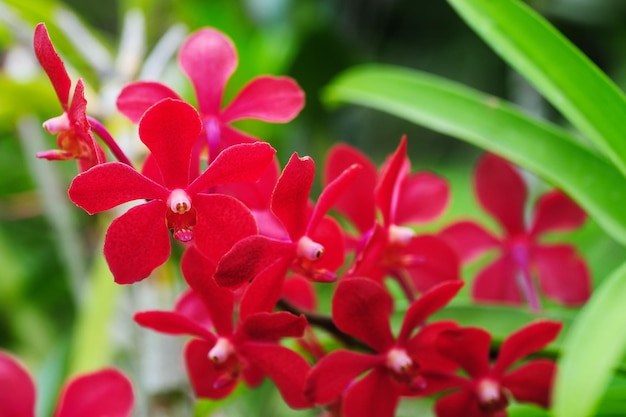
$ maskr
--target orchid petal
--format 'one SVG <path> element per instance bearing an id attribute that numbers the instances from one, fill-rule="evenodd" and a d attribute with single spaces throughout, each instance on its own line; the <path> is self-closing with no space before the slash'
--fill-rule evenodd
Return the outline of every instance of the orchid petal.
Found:
<path id="1" fill-rule="evenodd" d="M 175 312 L 206 328 L 213 328 L 213 323 L 208 310 L 205 306 L 201 298 L 189 287 L 178 299 L 174 308 Z"/>
<path id="2" fill-rule="evenodd" d="M 499 245 L 499 240 L 492 235 L 479 224 L 472 221 L 461 221 L 448 226 L 438 234 L 451 245 L 459 255 L 464 262 L 469 262 L 476 259 L 480 255 L 486 251 Z"/>
<path id="3" fill-rule="evenodd" d="M 516 276 L 519 272 L 517 267 L 513 260 L 507 255 L 502 255 L 496 259 L 479 272 L 474 280 L 472 288 L 472 297 L 479 302 L 494 302 L 516 304 L 522 303 L 522 295 L 516 280 Z"/>
<path id="4" fill-rule="evenodd" d="M 79 79 L 75 88 L 71 104 L 68 111 L 68 117 L 71 122 L 73 131 L 79 139 L 87 148 L 87 155 L 79 159 L 88 161 L 86 165 L 81 167 L 81 172 L 105 161 L 106 157 L 102 149 L 95 139 L 91 132 L 91 126 L 86 114 L 86 110 L 87 102 L 84 96 L 84 83 L 82 79 Z"/>
<path id="5" fill-rule="evenodd" d="M 0 415 L 8 417 L 35 417 L 35 387 L 32 379 L 28 372 L 20 362 L 6 353 L 0 351 Z"/>
<path id="6" fill-rule="evenodd" d="M 398 192 L 398 200 L 395 212 L 395 223 L 400 225 L 410 223 L 424 223 L 432 220 L 443 213 L 448 204 L 450 197 L 450 190 L 446 180 L 434 174 L 427 172 L 420 172 L 406 177 L 401 183 Z"/>
<path id="7" fill-rule="evenodd" d="M 190 335 L 198 337 L 214 343 L 217 338 L 210 331 L 186 317 L 175 312 L 165 311 L 147 311 L 136 313 L 133 318 L 140 326 L 151 329 L 158 332 L 171 335 Z"/>
<path id="8" fill-rule="evenodd" d="M 233 380 L 230 384 L 216 386 L 219 377 L 223 375 L 226 371 L 216 369 L 215 365 L 209 358 L 209 352 L 215 344 L 197 339 L 193 339 L 187 343 L 184 354 L 187 371 L 192 386 L 197 397 L 201 398 L 216 399 L 220 399 L 229 395 L 237 385 L 237 375 Z"/>
<path id="9" fill-rule="evenodd" d="M 402 252 L 404 260 L 404 266 L 407 270 L 417 291 L 423 292 L 436 285 L 449 280 L 458 280 L 460 276 L 460 268 L 458 256 L 450 246 L 443 240 L 436 236 L 426 235 L 414 236 Z"/>
<path id="10" fill-rule="evenodd" d="M 240 329 L 246 340 L 267 341 L 274 341 L 286 337 L 301 337 L 307 325 L 307 320 L 303 315 L 297 316 L 286 311 L 272 312 L 260 312 L 248 315 L 241 323 Z"/>
<path id="11" fill-rule="evenodd" d="M 509 236 L 524 232 L 524 207 L 527 196 L 526 186 L 520 174 L 505 160 L 492 154 L 486 154 L 478 163 L 475 174 L 475 189 L 479 200 L 484 209 L 494 217 L 506 231 Z"/>
<path id="12" fill-rule="evenodd" d="M 127 165 L 119 162 L 110 162 L 103 164 L 97 165 L 75 177 L 71 184 L 68 192 L 71 200 L 90 214 L 101 212 L 130 201 L 142 199 L 167 201 L 169 193 L 164 187 L 149 179 Z"/>
<path id="13" fill-rule="evenodd" d="M 70 88 L 71 90 L 71 81 L 68 75 L 63 62 L 56 52 L 48 34 L 45 24 L 41 23 L 36 26 L 34 34 L 34 48 L 37 59 L 48 76 L 55 90 L 57 96 L 64 110 L 68 111 Z"/>
<path id="14" fill-rule="evenodd" d="M 438 400 L 435 406 L 435 409 L 437 417 L 457 417 L 461 416 L 466 417 L 485 417 L 485 414 L 480 409 L 478 401 L 471 391 L 463 390 L 465 391 L 458 392 L 444 396 Z M 497 417 L 503 417 L 501 416 L 494 416 Z"/>
<path id="15" fill-rule="evenodd" d="M 272 312 L 282 294 L 284 278 L 290 264 L 284 260 L 279 260 L 266 268 L 248 285 L 241 299 L 239 310 L 239 316 L 240 320 L 244 319 L 252 314 L 260 312 Z"/>
<path id="16" fill-rule="evenodd" d="M 231 40 L 218 30 L 210 28 L 204 28 L 190 35 L 181 47 L 178 59 L 182 69 L 194 85 L 199 107 L 202 114 L 219 114 L 222 101 L 223 90 L 228 80 L 237 66 L 238 60 L 235 47 Z"/>
<path id="17" fill-rule="evenodd" d="M 137 81 L 127 85 L 122 89 L 117 98 L 116 104 L 119 111 L 134 123 L 138 123 L 141 118 L 148 108 L 160 101 L 166 98 L 182 100 L 178 94 L 164 84 L 158 82 L 144 81 Z"/>
<path id="18" fill-rule="evenodd" d="M 161 201 L 155 200 L 132 208 L 127 212 L 113 221 L 106 234 L 104 248 L 104 254 L 115 281 L 120 284 L 129 284 L 146 278 L 156 268 L 166 262 L 170 254 L 170 241 L 165 219 L 166 205 Z"/>
<path id="19" fill-rule="evenodd" d="M 292 275 L 282 282 L 282 297 L 288 302 L 300 309 L 311 311 L 315 311 L 317 308 L 317 298 L 315 289 L 312 284 L 311 281 L 300 275 Z"/>
<path id="20" fill-rule="evenodd" d="M 586 302 L 591 295 L 591 280 L 590 273 L 585 262 L 576 252 L 573 246 L 565 245 L 557 245 L 555 246 L 535 246 L 533 253 L 533 260 L 537 268 L 541 289 L 546 296 L 565 305 L 578 306 Z"/>
<path id="21" fill-rule="evenodd" d="M 141 140 L 148 148 L 156 160 L 164 180 L 164 185 L 170 189 L 181 188 L 186 188 L 189 182 L 189 172 L 191 151 L 202 129 L 202 123 L 196 110 L 186 102 L 167 98 L 150 107 L 144 114 L 139 123 L 139 135 Z"/>
<path id="22" fill-rule="evenodd" d="M 390 378 L 389 374 L 382 368 L 375 368 L 373 371 L 357 382 L 348 390 L 343 403 L 344 417 L 393 417 L 399 401 L 399 394 L 397 386 Z"/>
<path id="23" fill-rule="evenodd" d="M 383 225 L 388 226 L 395 223 L 395 212 L 398 196 L 398 190 L 402 176 L 406 174 L 408 170 L 407 159 L 407 151 L 406 136 L 403 136 L 399 145 L 386 164 L 381 176 L 380 181 L 375 190 L 377 206 L 381 211 L 383 219 Z"/>
<path id="24" fill-rule="evenodd" d="M 54 417 L 83 417 L 87 415 L 97 417 L 127 417 L 131 415 L 134 401 L 133 387 L 127 377 L 115 369 L 105 369 L 100 371 L 73 378 L 63 389 Z"/>
<path id="25" fill-rule="evenodd" d="M 394 343 L 389 322 L 393 301 L 383 286 L 369 279 L 361 278 L 345 278 L 339 282 L 332 300 L 332 316 L 335 323 L 340 330 L 363 341 L 378 352 L 386 352 Z"/>
<path id="26" fill-rule="evenodd" d="M 440 353 L 455 362 L 460 366 L 474 379 L 482 377 L 488 373 L 490 368 L 489 357 L 489 352 L 491 340 L 491 335 L 486 331 L 480 328 L 469 327 L 465 328 L 453 329 L 443 331 L 437 340 L 437 347 Z"/>
<path id="27" fill-rule="evenodd" d="M 252 143 L 260 141 L 260 139 L 256 137 L 249 134 L 243 132 L 228 125 L 221 125 L 221 132 L 220 139 L 221 149 L 226 149 L 231 146 L 238 144 L 247 143 Z"/>
<path id="28" fill-rule="evenodd" d="M 261 76 L 249 82 L 239 93 L 223 112 L 222 117 L 223 121 L 227 123 L 242 119 L 255 119 L 278 123 L 287 122 L 293 119 L 302 109 L 304 105 L 304 93 L 297 83 L 291 78 L 287 77 Z"/>
<path id="29" fill-rule="evenodd" d="M 553 361 L 540 359 L 532 361 L 517 368 L 502 378 L 502 385 L 509 391 L 518 402 L 531 402 L 542 406 L 548 408 L 550 404 L 550 394 L 557 367 Z"/>
<path id="30" fill-rule="evenodd" d="M 516 362 L 544 348 L 557 337 L 562 327 L 561 322 L 543 320 L 539 320 L 524 327 L 511 335 L 503 342 L 497 359 L 492 371 L 497 375 L 501 376 Z"/>
<path id="31" fill-rule="evenodd" d="M 530 235 L 537 236 L 549 232 L 574 230 L 582 226 L 586 219 L 586 214 L 576 203 L 563 193 L 557 190 L 543 194 L 536 203 L 535 214 L 530 230 Z"/>
<path id="32" fill-rule="evenodd" d="M 219 193 L 230 195 L 240 200 L 248 207 L 252 210 L 256 210 L 260 211 L 269 209 L 272 193 L 279 176 L 280 170 L 276 156 L 267 166 L 259 178 L 257 182 L 235 183 L 224 184 L 217 186 L 216 191 Z"/>

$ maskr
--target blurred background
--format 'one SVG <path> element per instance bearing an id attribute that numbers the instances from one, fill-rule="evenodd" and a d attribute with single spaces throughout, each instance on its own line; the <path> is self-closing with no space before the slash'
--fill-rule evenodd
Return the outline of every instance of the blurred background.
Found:
<path id="1" fill-rule="evenodd" d="M 32 35 L 36 23 L 45 22 L 55 47 L 65 61 L 73 81 L 82 76 L 87 83 L 88 112 L 102 121 L 130 154 L 139 157 L 135 126 L 115 112 L 115 98 L 123 84 L 136 79 L 161 80 L 193 102 L 191 86 L 177 67 L 176 50 L 187 34 L 203 26 L 217 27 L 233 39 L 239 54 L 239 67 L 227 85 L 225 103 L 248 81 L 259 74 L 291 75 L 306 92 L 306 107 L 295 121 L 280 126 L 247 121 L 239 126 L 275 145 L 283 163 L 293 151 L 313 156 L 320 171 L 327 148 L 340 141 L 351 143 L 367 153 L 378 165 L 397 145 L 402 135 L 407 134 L 414 170 L 430 169 L 449 179 L 455 191 L 447 219 L 479 213 L 470 188 L 473 164 L 481 150 L 382 113 L 356 107 L 326 108 L 321 97 L 325 85 L 343 70 L 360 63 L 384 63 L 427 71 L 514 102 L 533 115 L 562 123 L 560 116 L 474 34 L 444 1 L 386 0 L 117 0 L 102 2 L 80 0 L 7 0 L 0 1 L 0 348 L 20 356 L 35 375 L 39 388 L 38 411 L 48 414 L 64 375 L 114 363 L 131 374 L 139 396 L 136 415 L 165 416 L 192 415 L 192 404 L 178 352 L 182 342 L 140 330 L 130 319 L 134 311 L 152 308 L 170 309 L 182 287 L 175 260 L 159 270 L 156 278 L 132 287 L 115 287 L 101 255 L 103 233 L 115 213 L 91 217 L 72 205 L 65 193 L 76 169 L 74 161 L 51 163 L 33 158 L 36 151 L 55 148 L 55 138 L 41 129 L 41 122 L 62 112 L 51 85 L 35 60 L 32 49 Z M 626 83 L 626 2 L 619 0 L 539 0 L 527 2 L 545 16 L 623 88 Z M 617 265 L 622 250 L 591 221 L 571 238 L 588 257 L 596 283 Z M 288 410 L 268 383 L 257 392 L 242 390 L 228 402 L 225 415 L 315 415 L 315 411 L 297 412 Z M 223 405 L 203 401 L 193 413 L 206 416 Z M 537 192 L 547 186 L 531 178 Z M 415 407 L 398 414 L 415 415 Z"/>

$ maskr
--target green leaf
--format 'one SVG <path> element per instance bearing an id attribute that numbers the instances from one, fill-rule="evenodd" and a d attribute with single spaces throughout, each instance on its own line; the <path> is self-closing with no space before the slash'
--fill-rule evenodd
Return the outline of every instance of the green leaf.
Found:
<path id="1" fill-rule="evenodd" d="M 626 97 L 605 74 L 542 17 L 519 0 L 448 0 L 459 14 L 497 53 L 526 78 L 576 127 L 599 147 L 598 148 L 626 175 Z"/>
<path id="2" fill-rule="evenodd" d="M 553 394 L 553 417 L 587 417 L 592 415 L 605 391 L 615 369 L 619 364 L 626 345 L 626 273 L 626 262 L 605 280 L 578 315 L 565 336 L 562 346 L 561 356 Z"/>
<path id="3" fill-rule="evenodd" d="M 570 194 L 609 234 L 622 243 L 626 243 L 626 212 L 623 208 L 623 203 L 626 199 L 626 190 L 622 174 L 605 160 L 586 149 L 564 130 L 550 123 L 529 117 L 513 106 L 500 100 L 464 86 L 426 73 L 385 66 L 363 66 L 351 69 L 341 75 L 331 83 L 325 92 L 325 99 L 331 103 L 341 102 L 361 105 L 386 112 L 443 133 L 466 141 L 500 155 L 533 172 Z"/>

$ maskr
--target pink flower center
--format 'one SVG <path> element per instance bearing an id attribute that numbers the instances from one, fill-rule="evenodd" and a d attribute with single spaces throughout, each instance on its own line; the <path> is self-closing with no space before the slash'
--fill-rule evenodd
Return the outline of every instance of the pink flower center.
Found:
<path id="1" fill-rule="evenodd" d="M 391 244 L 398 244 L 402 246 L 406 246 L 415 235 L 415 231 L 409 227 L 399 226 L 393 224 L 389 226 L 388 233 L 388 239 Z"/>
<path id="2" fill-rule="evenodd" d="M 501 386 L 497 381 L 490 378 L 484 378 L 479 380 L 476 386 L 476 395 L 477 395 L 481 410 L 491 413 L 503 410 L 507 407 L 508 401 L 505 395 L 503 394 Z"/>
<path id="3" fill-rule="evenodd" d="M 310 261 L 315 261 L 321 258 L 324 252 L 324 247 L 320 244 L 312 240 L 308 236 L 304 236 L 299 239 L 297 246 L 297 256 L 306 259 Z"/>
<path id="4" fill-rule="evenodd" d="M 58 134 L 66 131 L 71 130 L 70 123 L 67 113 L 64 112 L 62 115 L 49 119 L 43 123 L 43 128 L 47 131 L 52 134 Z"/>
<path id="5" fill-rule="evenodd" d="M 169 197 L 167 203 L 171 211 L 178 214 L 183 214 L 187 212 L 191 209 L 191 199 L 184 189 L 176 189 L 171 192 Z"/>
<path id="6" fill-rule="evenodd" d="M 230 341 L 226 338 L 220 337 L 217 341 L 213 348 L 209 351 L 208 356 L 211 361 L 217 364 L 225 363 L 228 359 L 235 351 L 234 347 Z"/>
<path id="7" fill-rule="evenodd" d="M 395 347 L 389 350 L 386 357 L 386 366 L 391 372 L 393 376 L 397 381 L 406 385 L 408 389 L 414 392 L 418 392 L 426 388 L 426 380 L 419 374 L 418 370 L 419 366 L 407 353 L 405 349 Z"/>
<path id="8" fill-rule="evenodd" d="M 396 348 L 392 348 L 387 354 L 387 367 L 399 374 L 405 373 L 412 368 L 413 362 L 404 349 Z"/>

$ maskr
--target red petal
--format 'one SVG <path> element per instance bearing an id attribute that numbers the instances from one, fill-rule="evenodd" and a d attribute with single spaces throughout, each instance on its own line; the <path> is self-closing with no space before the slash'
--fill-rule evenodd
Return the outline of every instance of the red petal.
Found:
<path id="1" fill-rule="evenodd" d="M 335 209 L 344 215 L 363 233 L 370 229 L 374 223 L 376 206 L 374 195 L 377 175 L 376 168 L 372 162 L 363 154 L 356 149 L 346 144 L 339 144 L 332 147 L 327 154 L 325 162 L 323 184 L 326 185 L 339 176 L 346 169 L 355 163 L 362 166 L 356 178 L 342 195 L 338 196 L 334 205 Z"/>
<path id="2" fill-rule="evenodd" d="M 536 236 L 547 232 L 562 231 L 568 231 L 576 229 L 582 226 L 586 219 L 586 214 L 576 203 L 563 193 L 557 190 L 543 194 L 536 203 L 535 213 L 533 223 L 530 230 L 530 234 Z"/>
<path id="3" fill-rule="evenodd" d="M 11 356 L 1 351 L 0 352 L 0 388 L 0 415 L 8 417 L 35 417 L 35 386 L 29 374 L 22 364 Z"/>
<path id="4" fill-rule="evenodd" d="M 193 230 L 195 243 L 198 249 L 213 262 L 217 263 L 225 253 L 229 251 L 235 243 L 244 238 L 257 233 L 258 229 L 254 218 L 250 210 L 239 201 L 232 197 L 218 194 L 207 195 L 196 194 L 192 204 L 196 207 L 197 217 L 197 222 Z"/>
<path id="5" fill-rule="evenodd" d="M 446 330 L 441 333 L 437 341 L 437 347 L 440 353 L 455 362 L 460 366 L 474 379 L 482 377 L 488 373 L 490 368 L 489 355 L 491 336 L 488 332 L 480 328 L 469 327 L 463 328 Z"/>
<path id="6" fill-rule="evenodd" d="M 408 171 L 408 167 L 406 137 L 403 136 L 397 149 L 387 162 L 383 172 L 382 171 L 380 181 L 375 190 L 377 206 L 381 211 L 385 226 L 396 223 L 395 218 L 395 212 L 398 196 L 398 190 L 403 177 Z"/>
<path id="7" fill-rule="evenodd" d="M 460 221 L 449 226 L 440 232 L 439 236 L 448 242 L 455 250 L 464 262 L 470 262 L 486 251 L 499 245 L 499 240 L 487 231 L 479 224 L 472 221 Z"/>
<path id="8" fill-rule="evenodd" d="M 478 273 L 473 283 L 472 291 L 472 295 L 475 300 L 481 302 L 493 302 L 519 304 L 522 302 L 523 298 L 516 280 L 516 276 L 518 269 L 512 259 L 506 255 L 502 255 Z"/>
<path id="9" fill-rule="evenodd" d="M 119 162 L 111 162 L 95 166 L 75 177 L 71 184 L 68 192 L 71 200 L 77 205 L 92 214 L 110 209 L 126 202 L 142 199 L 156 199 L 166 201 L 169 194 L 167 190 L 160 185 L 149 179 L 127 165 Z"/>
<path id="10" fill-rule="evenodd" d="M 230 336 L 233 332 L 234 295 L 229 289 L 218 286 L 212 277 L 213 272 L 215 268 L 214 264 L 200 253 L 196 248 L 190 247 L 183 256 L 181 262 L 181 266 L 184 278 L 190 287 L 201 300 L 208 311 L 216 330 L 219 335 Z"/>
<path id="11" fill-rule="evenodd" d="M 40 64 L 48 76 L 53 85 L 57 96 L 64 110 L 68 110 L 70 87 L 71 89 L 71 81 L 64 66 L 63 62 L 56 52 L 49 37 L 45 24 L 41 23 L 35 28 L 34 37 L 34 47 L 35 53 Z"/>
<path id="12" fill-rule="evenodd" d="M 305 316 L 297 316 L 285 311 L 275 312 L 276 313 L 264 312 L 256 313 L 249 315 L 241 322 L 239 331 L 241 331 L 246 340 L 268 341 L 276 341 L 285 337 L 302 337 L 307 323 Z"/>
<path id="13" fill-rule="evenodd" d="M 164 220 L 166 208 L 162 201 L 155 200 L 133 208 L 113 221 L 106 234 L 104 248 L 104 254 L 116 282 L 120 284 L 129 284 L 146 278 L 156 268 L 166 262 L 170 254 L 170 243 L 169 234 Z"/>
<path id="14" fill-rule="evenodd" d="M 378 352 L 384 352 L 392 346 L 394 342 L 389 322 L 393 301 L 383 286 L 369 279 L 361 278 L 345 278 L 339 282 L 332 300 L 332 317 L 338 328 L 344 332 L 360 339 Z"/>
<path id="15" fill-rule="evenodd" d="M 402 251 L 402 259 L 403 265 L 407 270 L 417 291 L 422 292 L 426 291 L 430 288 L 445 281 L 460 279 L 460 268 L 458 256 L 450 246 L 444 241 L 436 236 L 423 235 L 413 237 L 409 243 Z"/>
<path id="16" fill-rule="evenodd" d="M 217 30 L 210 28 L 204 28 L 190 35 L 182 46 L 179 53 L 179 63 L 184 72 L 188 75 L 194 86 L 200 110 L 203 115 L 209 114 L 218 115 L 221 107 L 223 91 L 226 83 L 237 66 L 238 59 L 235 47 L 230 39 Z"/>
<path id="17" fill-rule="evenodd" d="M 511 335 L 503 342 L 493 370 L 496 375 L 502 375 L 516 362 L 544 348 L 557 337 L 562 327 L 560 322 L 540 320 L 526 326 Z"/>
<path id="18" fill-rule="evenodd" d="M 243 132 L 228 125 L 221 125 L 221 134 L 220 138 L 221 144 L 221 148 L 224 149 L 237 144 L 246 143 L 253 143 L 261 140 L 260 139 L 249 134 Z"/>
<path id="19" fill-rule="evenodd" d="M 240 319 L 244 319 L 252 314 L 260 312 L 272 312 L 282 293 L 284 279 L 289 266 L 288 262 L 282 261 L 277 261 L 272 264 L 261 272 L 247 287 L 241 299 L 239 310 L 239 315 Z"/>
<path id="20" fill-rule="evenodd" d="M 577 306 L 586 302 L 591 295 L 591 279 L 589 271 L 585 262 L 582 258 L 578 256 L 574 248 L 568 245 L 560 245 L 556 246 L 538 246 L 533 249 L 533 259 L 538 270 L 539 280 L 541 288 L 544 294 L 550 298 L 566 305 L 573 306 Z"/>
<path id="21" fill-rule="evenodd" d="M 279 218 L 287 230 L 291 238 L 294 242 L 304 235 L 308 224 L 307 208 L 309 203 L 309 195 L 315 174 L 315 165 L 313 160 L 309 157 L 299 158 L 296 152 L 291 157 L 278 180 L 272 196 L 271 209 L 274 214 Z"/>
<path id="22" fill-rule="evenodd" d="M 205 306 L 201 298 L 190 288 L 186 289 L 177 301 L 175 307 L 175 312 L 206 328 L 211 328 L 214 326 L 208 310 Z"/>
<path id="23" fill-rule="evenodd" d="M 256 210 L 260 211 L 269 209 L 272 193 L 279 176 L 280 170 L 277 159 L 275 156 L 271 163 L 265 168 L 258 181 L 245 183 L 231 183 L 217 186 L 217 192 L 233 196 L 241 201 L 252 210 Z"/>
<path id="24" fill-rule="evenodd" d="M 405 314 L 401 330 L 397 341 L 402 344 L 406 342 L 411 336 L 416 328 L 424 324 L 427 318 L 447 305 L 456 295 L 463 285 L 463 281 L 452 281 L 443 283 L 431 288 L 425 292 L 416 300 L 410 305 Z"/>
<path id="25" fill-rule="evenodd" d="M 295 306 L 308 311 L 315 311 L 317 308 L 317 296 L 315 290 L 311 281 L 300 275 L 292 275 L 282 282 L 282 297 Z"/>
<path id="26" fill-rule="evenodd" d="M 225 110 L 222 115 L 224 122 L 231 122 L 242 119 L 257 119 L 269 122 L 287 122 L 294 118 L 302 109 L 304 105 L 304 93 L 295 81 L 288 77 L 260 76 L 249 82 L 239 93 Z"/>
<path id="27" fill-rule="evenodd" d="M 193 339 L 185 346 L 185 361 L 187 370 L 191 384 L 197 397 L 201 398 L 216 399 L 220 399 L 229 395 L 237 385 L 238 376 L 234 376 L 233 382 L 215 389 L 215 385 L 219 377 L 224 375 L 226 371 L 222 370 L 217 370 L 215 364 L 209 359 L 208 355 L 214 344 L 203 340 Z"/>
<path id="28" fill-rule="evenodd" d="M 344 417 L 393 417 L 399 401 L 399 392 L 395 383 L 384 369 L 376 368 L 373 371 L 357 382 L 348 390 L 343 403 Z"/>
<path id="29" fill-rule="evenodd" d="M 478 198 L 481 204 L 502 226 L 509 236 L 524 232 L 524 207 L 527 196 L 526 186 L 520 174 L 506 160 L 491 154 L 487 154 L 479 161 L 475 175 L 475 187 Z"/>
<path id="30" fill-rule="evenodd" d="M 161 101 L 148 109 L 139 122 L 139 136 L 142 141 L 149 149 L 156 160 L 164 180 L 165 186 L 171 189 L 188 187 L 189 179 L 189 172 L 191 151 L 201 131 L 202 123 L 196 110 L 190 105 L 185 102 L 168 98 Z"/>
<path id="31" fill-rule="evenodd" d="M 450 192 L 448 184 L 446 180 L 431 173 L 423 172 L 407 176 L 401 183 L 398 192 L 398 198 L 395 216 L 395 223 L 400 225 L 410 223 L 424 223 L 432 220 L 443 213 L 449 202 Z"/>
<path id="32" fill-rule="evenodd" d="M 68 118 L 70 121 L 73 130 L 79 140 L 86 149 L 82 152 L 88 154 L 81 158 L 82 161 L 86 161 L 85 165 L 80 169 L 83 171 L 101 163 L 105 162 L 105 156 L 102 149 L 95 139 L 91 132 L 91 125 L 87 118 L 86 111 L 87 102 L 84 96 L 84 83 L 82 79 L 79 79 L 76 85 L 68 113 Z"/>
<path id="33" fill-rule="evenodd" d="M 537 404 L 547 408 L 550 404 L 550 397 L 552 385 L 556 371 L 556 366 L 554 362 L 547 360 L 535 360 L 521 366 L 503 377 L 502 381 L 502 385 L 509 390 L 517 402 L 529 402 Z"/>
<path id="34" fill-rule="evenodd" d="M 304 384 L 305 378 L 311 367 L 302 357 L 295 352 L 282 346 L 278 345 L 262 343 L 246 343 L 239 348 L 239 353 L 247 359 L 252 364 L 258 367 L 265 372 L 270 379 L 275 383 L 287 405 L 294 409 L 309 408 L 313 405 L 304 397 Z"/>
<path id="35" fill-rule="evenodd" d="M 256 142 L 254 143 L 234 145 L 222 151 L 217 157 L 199 177 L 191 183 L 187 189 L 189 194 L 193 194 L 204 191 L 214 186 L 228 183 L 249 182 L 254 182 L 258 180 L 272 161 L 276 151 L 268 144 L 264 142 Z"/>
<path id="36" fill-rule="evenodd" d="M 213 343 L 216 341 L 216 337 L 207 329 L 197 323 L 182 315 L 175 312 L 163 311 L 148 311 L 136 313 L 133 318 L 141 326 L 163 333 L 171 335 L 193 335 Z"/>
<path id="37" fill-rule="evenodd" d="M 133 387 L 127 377 L 115 369 L 105 369 L 100 371 L 73 378 L 63 390 L 54 416 L 59 417 L 82 417 L 86 416 L 103 417 L 126 417 L 131 415 L 134 401 Z"/>
<path id="38" fill-rule="evenodd" d="M 442 397 L 438 400 L 435 406 L 435 409 L 437 417 L 492 417 L 490 414 L 484 413 L 480 410 L 478 401 L 471 391 L 462 391 Z M 496 415 L 495 417 L 504 417 L 502 416 Z"/>
<path id="39" fill-rule="evenodd" d="M 144 81 L 138 81 L 126 85 L 121 91 L 117 98 L 116 103 L 118 110 L 127 117 L 134 123 L 138 123 L 140 119 L 149 107 L 166 98 L 181 99 L 176 92 L 163 84 L 158 82 Z"/>

